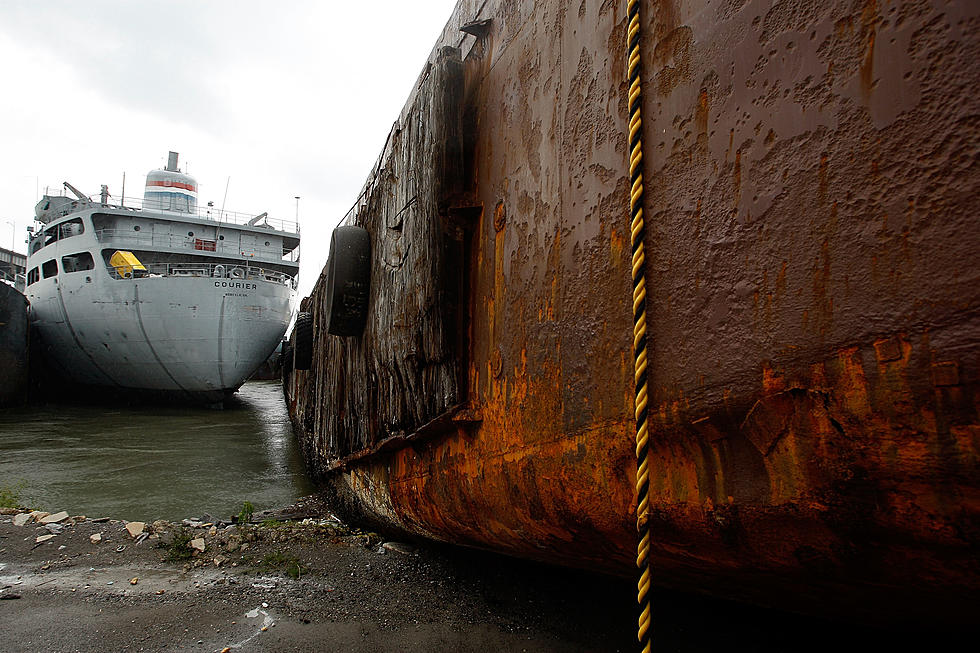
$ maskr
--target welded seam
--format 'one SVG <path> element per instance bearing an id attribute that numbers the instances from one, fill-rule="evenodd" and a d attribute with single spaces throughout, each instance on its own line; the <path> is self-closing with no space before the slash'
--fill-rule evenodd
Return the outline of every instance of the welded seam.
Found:
<path id="1" fill-rule="evenodd" d="M 190 395 L 191 393 L 178 382 L 161 360 L 154 348 L 147 334 L 141 313 L 139 296 L 138 285 L 134 285 L 134 304 L 139 326 L 144 340 L 150 351 L 157 363 L 171 381 L 182 391 Z"/>
<path id="2" fill-rule="evenodd" d="M 226 387 L 223 366 L 223 327 L 225 311 L 225 305 L 227 297 L 223 295 L 220 309 L 219 318 L 217 340 L 217 358 L 219 378 L 219 382 L 222 389 Z"/>
<path id="3" fill-rule="evenodd" d="M 114 385 L 119 386 L 120 384 L 97 363 L 94 357 L 83 345 L 79 339 L 71 323 L 64 301 L 60 283 L 57 287 L 59 301 L 65 321 L 67 327 L 72 338 L 80 350 L 86 355 L 97 370 Z"/>

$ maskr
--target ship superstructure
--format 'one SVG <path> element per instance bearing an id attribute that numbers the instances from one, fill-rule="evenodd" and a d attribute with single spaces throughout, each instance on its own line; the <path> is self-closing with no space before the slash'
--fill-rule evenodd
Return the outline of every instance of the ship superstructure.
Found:
<path id="1" fill-rule="evenodd" d="M 39 226 L 30 237 L 26 294 L 31 303 L 31 319 L 42 340 L 50 362 L 66 379 L 80 384 L 146 392 L 213 403 L 231 394 L 263 363 L 280 342 L 293 314 L 297 284 L 299 233 L 296 223 L 270 220 L 267 214 L 245 215 L 197 207 L 197 181 L 177 168 L 177 154 L 171 151 L 166 168 L 148 173 L 143 201 L 134 206 L 131 199 L 112 204 L 105 186 L 98 201 L 89 198 L 66 182 L 74 197 L 45 195 L 34 209 Z"/>

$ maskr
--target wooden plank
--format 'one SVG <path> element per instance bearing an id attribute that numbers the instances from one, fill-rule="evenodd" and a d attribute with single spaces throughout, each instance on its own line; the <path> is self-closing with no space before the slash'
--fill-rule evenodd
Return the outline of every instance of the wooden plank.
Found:
<path id="1" fill-rule="evenodd" d="M 441 47 L 416 92 L 412 108 L 393 129 L 381 160 L 347 223 L 362 226 L 370 233 L 372 249 L 370 308 L 365 331 L 361 337 L 343 338 L 327 335 L 324 308 L 326 277 L 321 275 L 306 305 L 315 322 L 314 361 L 312 371 L 295 373 L 294 418 L 300 423 L 308 459 L 318 464 L 369 449 L 383 440 L 411 433 L 459 403 L 460 359 L 458 328 L 460 238 L 449 218 L 449 208 L 460 192 L 462 165 L 461 111 L 463 91 L 463 67 L 458 48 Z"/>

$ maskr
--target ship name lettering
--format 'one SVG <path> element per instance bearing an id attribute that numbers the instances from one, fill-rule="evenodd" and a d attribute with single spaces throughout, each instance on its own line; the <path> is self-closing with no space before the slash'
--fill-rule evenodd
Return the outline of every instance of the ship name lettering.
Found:
<path id="1" fill-rule="evenodd" d="M 257 288 L 257 284 L 253 283 L 218 281 L 214 282 L 215 287 L 226 288 L 233 288 L 244 289 L 248 290 Z"/>

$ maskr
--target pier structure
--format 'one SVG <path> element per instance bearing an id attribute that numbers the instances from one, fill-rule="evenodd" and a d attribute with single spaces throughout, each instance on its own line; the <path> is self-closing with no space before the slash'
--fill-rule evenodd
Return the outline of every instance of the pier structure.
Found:
<path id="1" fill-rule="evenodd" d="M 0 247 L 0 280 L 16 284 L 18 277 L 23 277 L 26 273 L 26 255 L 18 253 L 18 252 Z"/>

